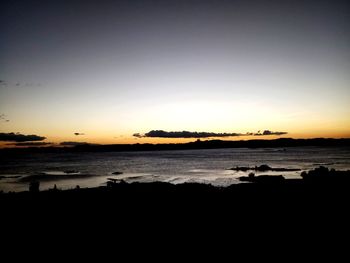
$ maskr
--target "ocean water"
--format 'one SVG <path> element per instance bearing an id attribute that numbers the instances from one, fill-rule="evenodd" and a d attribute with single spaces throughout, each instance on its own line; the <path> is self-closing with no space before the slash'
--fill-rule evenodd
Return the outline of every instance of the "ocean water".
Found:
<path id="1" fill-rule="evenodd" d="M 135 152 L 80 153 L 34 153 L 26 156 L 22 155 L 17 157 L 7 157 L 0 159 L 0 190 L 5 192 L 12 191 L 21 191 L 28 190 L 29 181 L 34 179 L 40 181 L 40 190 L 52 188 L 55 184 L 60 189 L 67 189 L 74 188 L 78 185 L 82 187 L 94 187 L 106 185 L 107 178 L 123 179 L 127 182 L 152 182 L 157 181 L 175 183 L 195 182 L 212 184 L 218 186 L 226 186 L 232 184 L 239 183 L 238 177 L 249 174 L 249 172 L 239 172 L 227 169 L 238 166 L 258 166 L 264 164 L 279 168 L 296 168 L 306 171 L 322 165 L 339 170 L 350 170 L 350 148 L 346 147 L 334 148 L 310 147 L 292 147 L 287 149 L 277 148 L 250 149 L 246 148 L 165 151 Z M 266 174 L 273 175 L 281 174 L 287 178 L 300 178 L 301 171 L 296 172 L 255 172 L 256 175 Z M 123 172 L 119 175 L 114 175 L 113 172 Z"/>

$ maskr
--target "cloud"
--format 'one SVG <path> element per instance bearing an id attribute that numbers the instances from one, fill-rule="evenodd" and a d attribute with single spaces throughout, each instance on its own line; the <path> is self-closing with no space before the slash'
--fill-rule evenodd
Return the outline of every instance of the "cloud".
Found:
<path id="1" fill-rule="evenodd" d="M 86 145 L 91 145 L 90 143 L 84 142 L 80 142 L 68 141 L 64 141 L 66 142 L 61 142 L 60 145 L 63 146 L 71 146 Z"/>
<path id="2" fill-rule="evenodd" d="M 1 80 L 0 78 L 0 86 L 8 86 L 25 87 L 38 87 L 42 86 L 42 84 L 38 82 L 27 82 L 15 81 L 11 81 Z"/>
<path id="3" fill-rule="evenodd" d="M 9 143 L 5 145 L 21 146 L 42 146 L 51 145 L 54 143 L 48 142 L 19 142 L 15 143 Z"/>
<path id="4" fill-rule="evenodd" d="M 28 87 L 40 87 L 41 85 L 41 83 L 27 82 L 26 81 L 23 85 L 23 86 Z"/>
<path id="5" fill-rule="evenodd" d="M 137 138 L 192 138 L 200 138 L 221 137 L 229 137 L 246 136 L 250 136 L 283 135 L 288 133 L 286 132 L 275 132 L 268 130 L 264 130 L 262 134 L 259 130 L 257 133 L 248 132 L 244 134 L 240 133 L 223 133 L 205 132 L 201 132 L 179 131 L 171 131 L 169 132 L 161 130 L 151 130 L 151 131 L 144 134 L 138 133 L 134 133 L 133 136 Z"/>
<path id="6" fill-rule="evenodd" d="M 35 135 L 24 135 L 19 133 L 15 133 L 11 132 L 12 133 L 0 133 L 0 141 L 6 141 L 21 142 L 40 141 L 42 141 L 46 139 L 46 137 Z"/>
<path id="7" fill-rule="evenodd" d="M 161 130 L 153 130 L 149 132 L 144 134 L 137 133 L 133 134 L 134 137 L 141 138 L 145 137 L 160 138 L 199 138 L 218 137 L 225 137 L 240 136 L 243 134 L 235 133 L 222 133 L 204 132 L 200 132 L 180 131 L 171 131 L 169 132 Z"/>
<path id="8" fill-rule="evenodd" d="M 0 114 L 0 121 L 8 122 L 11 120 L 7 119 L 5 114 Z"/>
<path id="9" fill-rule="evenodd" d="M 269 130 L 264 130 L 262 134 L 259 130 L 258 133 L 255 133 L 254 136 L 262 136 L 271 135 L 275 135 L 279 136 L 280 135 L 284 135 L 288 133 L 286 132 L 280 132 L 278 131 L 274 132 Z"/>
<path id="10" fill-rule="evenodd" d="M 74 135 L 78 136 L 82 135 L 86 135 L 83 133 L 75 132 Z"/>
<path id="11" fill-rule="evenodd" d="M 263 133 L 263 135 L 283 135 L 288 133 L 286 132 L 280 132 L 276 131 L 278 132 L 274 132 L 267 130 L 266 129 Z"/>
<path id="12" fill-rule="evenodd" d="M 133 136 L 138 138 L 147 137 L 139 133 L 134 133 Z"/>

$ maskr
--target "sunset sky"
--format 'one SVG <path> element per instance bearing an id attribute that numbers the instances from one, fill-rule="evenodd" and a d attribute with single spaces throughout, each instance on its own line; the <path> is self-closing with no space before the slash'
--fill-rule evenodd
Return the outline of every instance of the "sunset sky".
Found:
<path id="1" fill-rule="evenodd" d="M 290 137 L 295 138 L 326 137 L 350 137 L 350 5 L 345 1 L 192 1 L 146 1 L 22 1 L 13 0 L 0 2 L 0 134 L 15 133 L 47 137 L 44 141 L 57 143 L 65 141 L 100 143 L 174 142 L 193 141 L 193 138 L 150 138 L 144 135 L 152 130 L 227 133 L 262 133 L 266 130 L 288 134 L 259 136 L 263 138 Z M 226 137 L 221 139 L 253 139 L 255 135 Z M 0 144 L 12 143 L 0 138 Z M 136 137 L 135 132 L 144 136 Z"/>

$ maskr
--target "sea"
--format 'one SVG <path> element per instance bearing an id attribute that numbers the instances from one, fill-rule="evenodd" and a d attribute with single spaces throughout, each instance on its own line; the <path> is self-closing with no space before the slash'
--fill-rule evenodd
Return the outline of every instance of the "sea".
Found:
<path id="1" fill-rule="evenodd" d="M 302 171 L 284 172 L 253 172 L 257 175 L 282 175 L 286 178 L 301 178 L 300 173 L 320 166 L 324 166 L 338 170 L 350 170 L 350 147 L 326 147 L 290 147 L 286 148 L 258 148 L 254 149 L 246 148 L 218 149 L 185 150 L 134 152 L 102 152 L 70 153 L 33 153 L 25 155 L 3 157 L 0 161 L 0 192 L 18 192 L 28 190 L 30 181 L 40 181 L 40 191 L 54 188 L 65 189 L 105 186 L 109 178 L 130 183 L 135 182 L 166 182 L 175 184 L 186 183 L 202 183 L 223 186 L 240 183 L 239 177 L 248 175 L 251 171 L 242 172 L 230 170 L 230 168 L 240 166 L 253 167 L 265 164 L 275 168 L 293 168 L 298 169 Z"/>

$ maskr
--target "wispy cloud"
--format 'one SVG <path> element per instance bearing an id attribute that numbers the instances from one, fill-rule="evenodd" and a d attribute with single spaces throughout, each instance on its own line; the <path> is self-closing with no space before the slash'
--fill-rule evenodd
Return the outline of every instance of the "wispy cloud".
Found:
<path id="1" fill-rule="evenodd" d="M 0 80 L 0 85 L 4 86 L 8 86 L 25 87 L 38 87 L 42 86 L 42 84 L 38 82 L 26 82 L 16 81 L 12 81 Z"/>
<path id="2" fill-rule="evenodd" d="M 83 133 L 75 132 L 74 135 L 77 136 L 86 135 Z"/>
<path id="3" fill-rule="evenodd" d="M 288 133 L 286 132 L 274 132 L 269 130 L 265 130 L 262 134 L 259 130 L 257 133 L 248 132 L 244 134 L 240 133 L 223 133 L 205 132 L 201 132 L 179 131 L 170 131 L 170 132 L 162 130 L 151 130 L 151 131 L 144 134 L 138 133 L 134 133 L 133 136 L 137 138 L 192 138 L 200 138 L 221 137 L 227 137 L 248 136 L 257 136 L 278 135 L 283 135 Z"/>
<path id="4" fill-rule="evenodd" d="M 7 119 L 7 118 L 5 114 L 0 114 L 0 121 L 4 122 L 8 122 L 11 120 Z"/>
<path id="5" fill-rule="evenodd" d="M 146 137 L 146 136 L 139 133 L 134 133 L 133 136 L 139 138 Z"/>
<path id="6" fill-rule="evenodd" d="M 22 142 L 41 141 L 45 140 L 46 138 L 46 137 L 35 135 L 24 135 L 19 133 L 15 133 L 11 132 L 12 133 L 0 133 L 0 141 L 5 141 Z"/>

